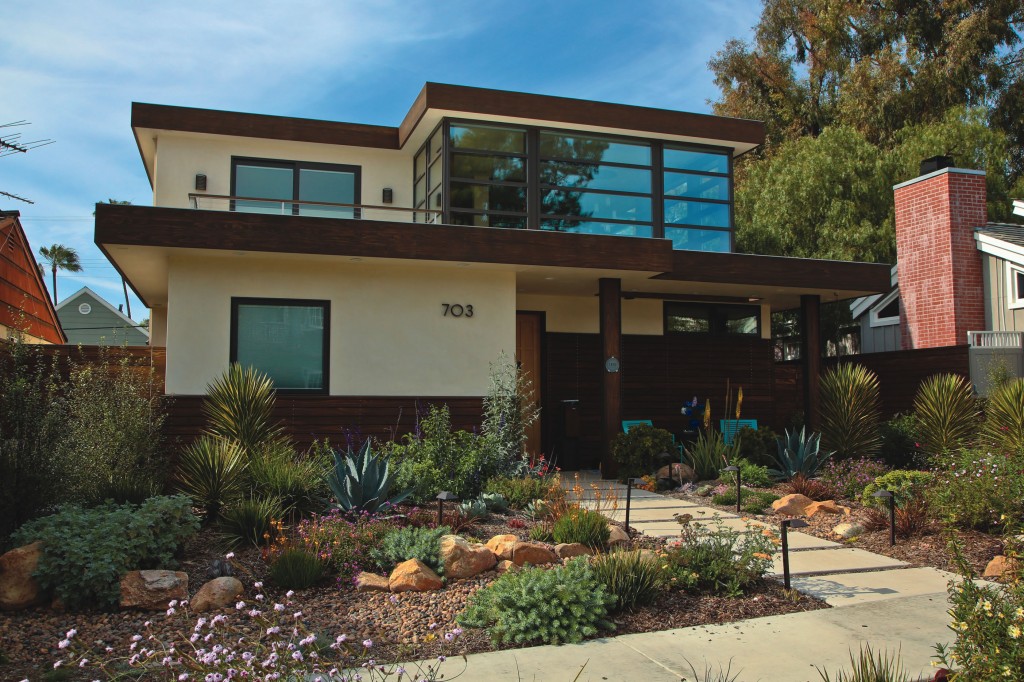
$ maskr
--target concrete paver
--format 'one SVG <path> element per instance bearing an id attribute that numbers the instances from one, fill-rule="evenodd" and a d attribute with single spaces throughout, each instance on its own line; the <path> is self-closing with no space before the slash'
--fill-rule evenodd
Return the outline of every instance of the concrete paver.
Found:
<path id="1" fill-rule="evenodd" d="M 831 549 L 790 552 L 790 575 L 803 575 L 863 571 L 903 567 L 908 564 L 901 561 L 855 548 L 844 547 L 837 549 Z M 781 553 L 774 557 L 774 574 L 781 575 L 783 571 Z M 792 533 L 789 538 L 795 541 L 796 534 Z"/>
<path id="2" fill-rule="evenodd" d="M 958 576 L 951 573 L 928 567 L 870 572 L 838 574 L 822 576 L 804 576 L 792 578 L 791 584 L 795 589 L 823 600 L 835 607 L 930 594 L 945 597 L 948 582 Z"/>

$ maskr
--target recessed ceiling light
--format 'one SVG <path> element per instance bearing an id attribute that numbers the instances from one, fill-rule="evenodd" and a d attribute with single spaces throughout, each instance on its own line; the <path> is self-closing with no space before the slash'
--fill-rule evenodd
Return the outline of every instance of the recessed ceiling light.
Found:
<path id="1" fill-rule="evenodd" d="M 548 276 L 544 278 L 545 280 L 550 281 L 555 279 L 556 278 L 552 276 Z"/>
<path id="2" fill-rule="evenodd" d="M 351 256 L 350 261 L 354 262 L 358 262 L 364 260 L 360 257 L 352 257 Z"/>
<path id="3" fill-rule="evenodd" d="M 469 265 L 469 263 L 457 263 L 458 267 L 468 267 Z"/>

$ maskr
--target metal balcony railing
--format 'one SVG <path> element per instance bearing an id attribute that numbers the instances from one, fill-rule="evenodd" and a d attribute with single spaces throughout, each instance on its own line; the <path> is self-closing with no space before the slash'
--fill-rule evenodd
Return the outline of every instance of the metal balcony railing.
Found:
<path id="1" fill-rule="evenodd" d="M 1024 333 L 1020 332 L 992 331 L 968 331 L 968 345 L 973 348 L 1012 348 L 1021 349 L 1024 345 Z"/>
<path id="2" fill-rule="evenodd" d="M 273 199 L 190 193 L 189 198 L 190 206 L 195 209 L 237 212 L 331 218 L 426 223 L 441 223 L 442 211 L 434 209 L 358 204 Z"/>

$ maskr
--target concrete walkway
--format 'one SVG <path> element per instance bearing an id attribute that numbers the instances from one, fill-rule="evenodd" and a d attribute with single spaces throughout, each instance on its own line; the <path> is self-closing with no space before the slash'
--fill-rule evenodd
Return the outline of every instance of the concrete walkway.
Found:
<path id="1" fill-rule="evenodd" d="M 832 609 L 753 619 L 734 623 L 628 635 L 557 647 L 545 646 L 468 656 L 468 667 L 459 680 L 495 682 L 499 680 L 545 680 L 572 681 L 583 666 L 579 680 L 642 680 L 646 682 L 694 680 L 691 664 L 702 681 L 706 665 L 716 671 L 730 667 L 738 682 L 821 682 L 815 665 L 833 674 L 849 665 L 849 654 L 867 642 L 875 649 L 899 650 L 907 673 L 930 680 L 935 671 L 930 664 L 936 642 L 951 643 L 946 587 L 954 575 L 931 568 L 910 568 L 903 562 L 794 531 L 789 532 L 792 587 L 826 601 Z M 630 526 L 648 536 L 673 537 L 680 533 L 674 514 L 691 514 L 696 521 L 715 519 L 731 528 L 741 529 L 748 523 L 736 515 L 646 491 L 631 492 Z M 582 505 L 598 509 L 614 520 L 624 521 L 625 486 L 581 474 Z M 448 679 L 461 668 L 461 662 L 451 660 L 445 669 Z M 773 573 L 781 579 L 781 557 L 777 556 Z M 570 489 L 576 481 L 568 476 L 563 484 Z M 616 498 L 617 508 L 612 510 L 610 500 Z"/>

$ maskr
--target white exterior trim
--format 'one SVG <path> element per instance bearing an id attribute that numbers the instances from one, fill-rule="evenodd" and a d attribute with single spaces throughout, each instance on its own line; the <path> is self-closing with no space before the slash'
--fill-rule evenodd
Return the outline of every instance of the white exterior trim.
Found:
<path id="1" fill-rule="evenodd" d="M 1024 291 L 1021 291 L 1019 296 L 1016 280 L 1018 274 L 1024 274 L 1024 266 L 1020 266 L 1007 262 L 1006 268 L 1007 278 L 1007 297 L 1006 299 L 1008 308 L 1013 309 L 1019 309 L 1024 308 Z"/>
<path id="2" fill-rule="evenodd" d="M 871 306 L 869 317 L 869 327 L 876 327 L 889 326 L 899 324 L 900 320 L 899 313 L 894 317 L 879 318 L 878 312 L 898 298 L 899 294 L 898 287 L 883 297 L 878 302 Z"/>
<path id="3" fill-rule="evenodd" d="M 1024 200 L 1013 200 L 1013 213 L 1016 215 L 1024 216 Z"/>
<path id="4" fill-rule="evenodd" d="M 979 250 L 985 253 L 1010 261 L 1024 267 L 1024 248 L 1008 242 L 1001 240 L 994 236 L 979 232 L 975 232 L 975 237 Z"/>
<path id="5" fill-rule="evenodd" d="M 101 296 L 87 286 L 82 288 L 63 300 L 56 306 L 55 310 L 59 311 L 83 294 L 88 294 L 107 309 L 122 319 L 126 325 L 135 328 L 149 338 L 149 331 L 127 316 L 122 312 L 115 308 Z"/>
<path id="6" fill-rule="evenodd" d="M 960 174 L 985 176 L 987 172 L 978 170 L 954 168 L 943 168 L 901 183 L 894 185 L 892 190 L 895 190 L 929 179 L 951 172 Z"/>

